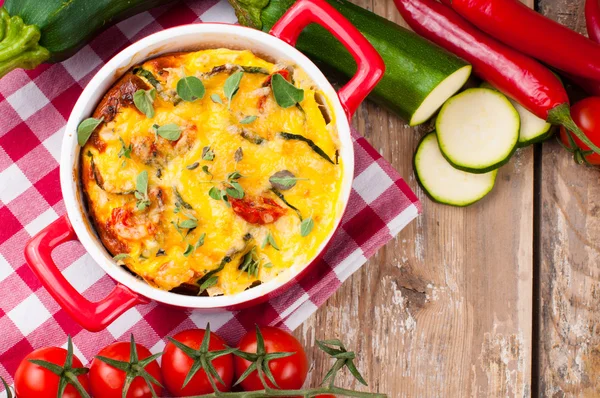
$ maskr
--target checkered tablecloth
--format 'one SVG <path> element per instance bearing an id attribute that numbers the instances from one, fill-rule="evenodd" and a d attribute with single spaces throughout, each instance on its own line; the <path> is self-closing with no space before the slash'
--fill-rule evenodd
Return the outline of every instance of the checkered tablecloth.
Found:
<path id="1" fill-rule="evenodd" d="M 158 30 L 176 25 L 203 21 L 236 22 L 235 14 L 225 0 L 189 0 L 173 6 L 159 8 L 124 21 L 104 32 L 71 58 L 60 64 L 44 65 L 33 71 L 16 70 L 0 80 L 0 373 L 10 382 L 20 360 L 33 349 L 50 345 L 64 345 L 68 334 L 73 336 L 76 354 L 85 362 L 97 353 L 98 348 L 118 340 L 127 340 L 132 331 L 138 341 L 156 352 L 164 347 L 164 337 L 187 328 L 204 327 L 209 320 L 212 328 L 233 345 L 255 322 L 294 329 L 306 319 L 335 292 L 337 288 L 379 248 L 392 238 L 420 212 L 420 205 L 415 195 L 397 173 L 364 138 L 354 134 L 356 169 L 350 203 L 330 248 L 322 260 L 311 273 L 281 296 L 265 304 L 239 312 L 226 312 L 208 315 L 203 313 L 178 311 L 151 303 L 131 309 L 101 333 L 88 332 L 72 321 L 50 296 L 30 270 L 24 259 L 23 249 L 29 239 L 65 212 L 59 184 L 59 155 L 66 121 L 73 106 L 86 84 L 103 63 L 130 43 Z M 72 242 L 55 249 L 54 258 L 68 280 L 89 299 L 97 301 L 113 289 L 114 283 L 88 256 L 80 244 Z"/>

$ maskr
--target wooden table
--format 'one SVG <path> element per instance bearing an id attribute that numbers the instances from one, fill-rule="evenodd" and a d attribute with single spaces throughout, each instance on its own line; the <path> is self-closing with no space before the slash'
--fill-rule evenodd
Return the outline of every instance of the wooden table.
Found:
<path id="1" fill-rule="evenodd" d="M 466 210 L 432 203 L 418 187 L 411 166 L 412 154 L 423 131 L 408 128 L 403 120 L 371 103 L 365 103 L 357 113 L 354 123 L 380 153 L 396 167 L 417 193 L 423 204 L 423 215 L 406 228 L 363 267 L 313 316 L 295 333 L 309 347 L 316 339 L 340 337 L 359 354 L 358 365 L 373 391 L 385 392 L 391 397 L 459 397 L 600 396 L 600 216 L 600 172 L 575 164 L 569 154 L 553 139 L 542 145 L 519 150 L 508 165 L 500 170 L 494 191 L 484 200 Z M 584 0 L 537 0 L 538 11 L 583 33 L 585 29 L 583 10 Z M 403 23 L 391 0 L 353 0 L 359 5 L 398 23 Z M 312 384 L 319 383 L 331 363 L 314 349 L 309 352 L 316 362 L 309 376 Z M 358 387 L 350 375 L 339 379 L 339 385 Z"/>

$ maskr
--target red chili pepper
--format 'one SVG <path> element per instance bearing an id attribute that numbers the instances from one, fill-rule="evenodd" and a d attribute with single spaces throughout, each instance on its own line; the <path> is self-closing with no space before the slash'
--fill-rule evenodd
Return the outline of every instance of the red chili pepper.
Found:
<path id="1" fill-rule="evenodd" d="M 585 9 L 585 14 L 588 36 L 597 43 L 600 43 L 600 0 L 586 0 Z M 567 75 L 567 77 L 587 92 L 593 95 L 600 96 L 600 82 L 571 75 Z"/>
<path id="2" fill-rule="evenodd" d="M 526 54 L 573 75 L 600 81 L 600 45 L 572 30 L 536 12 L 517 0 L 442 0 L 473 24 L 500 41 Z"/>
<path id="3" fill-rule="evenodd" d="M 585 7 L 586 26 L 587 28 L 588 36 L 597 43 L 600 43 L 600 0 L 586 0 Z"/>
<path id="4" fill-rule="evenodd" d="M 600 148 L 594 145 L 576 125 L 571 118 L 568 95 L 558 78 L 538 62 L 499 42 L 479 30 L 457 14 L 450 8 L 434 0 L 394 0 L 403 18 L 414 31 L 462 58 L 472 64 L 474 73 L 491 84 L 539 117 L 551 123 L 564 126 L 575 134 L 595 152 L 600 153 Z"/>
<path id="5" fill-rule="evenodd" d="M 263 197 L 251 198 L 246 195 L 243 199 L 237 199 L 230 196 L 228 198 L 234 212 L 248 222 L 254 224 L 259 224 L 261 225 L 273 223 L 286 213 L 286 210 L 280 206 L 272 199 Z"/>

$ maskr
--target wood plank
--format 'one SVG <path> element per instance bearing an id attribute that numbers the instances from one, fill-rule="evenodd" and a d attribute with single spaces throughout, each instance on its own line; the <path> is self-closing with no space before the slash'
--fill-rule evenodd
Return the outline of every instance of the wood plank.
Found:
<path id="1" fill-rule="evenodd" d="M 398 118 L 369 102 L 361 107 L 354 120 L 359 130 L 400 172 L 417 192 L 423 204 L 423 215 L 411 224 L 352 277 L 321 309 L 295 332 L 308 347 L 316 339 L 340 337 L 359 353 L 358 365 L 373 390 L 387 393 L 391 397 L 522 397 L 530 395 L 532 291 L 533 152 L 531 148 L 519 151 L 515 157 L 499 174 L 496 188 L 488 198 L 467 209 L 453 208 L 432 203 L 417 186 L 412 170 L 411 157 L 424 128 L 414 131 Z M 402 21 L 391 0 L 355 0 L 358 4 L 398 23 Z M 314 350 L 310 354 L 317 362 L 309 377 L 312 385 L 318 384 L 330 365 Z M 340 379 L 341 386 L 357 386 L 350 376 Z"/>
<path id="2" fill-rule="evenodd" d="M 540 361 L 540 392 L 542 396 L 563 397 L 600 397 L 600 334 L 597 327 L 600 322 L 600 246 L 597 241 L 600 234 L 600 221 L 598 217 L 600 206 L 600 190 L 598 170 L 576 165 L 569 153 L 562 149 L 556 142 L 544 144 L 542 153 L 541 222 L 541 296 L 539 357 Z M 544 14 L 580 32 L 585 33 L 584 10 L 584 0 L 540 0 L 540 9 Z"/>

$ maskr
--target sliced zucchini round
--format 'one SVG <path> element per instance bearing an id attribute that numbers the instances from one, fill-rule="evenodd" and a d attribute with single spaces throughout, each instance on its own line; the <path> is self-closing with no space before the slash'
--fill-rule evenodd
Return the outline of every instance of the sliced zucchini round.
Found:
<path id="1" fill-rule="evenodd" d="M 436 121 L 436 126 L 440 149 L 445 158 L 457 169 L 473 173 L 485 173 L 498 168 L 509 161 L 517 146 L 520 127 L 520 118 L 518 112 L 506 97 L 497 91 L 484 88 L 473 88 L 464 91 L 448 100 L 441 109 Z"/>
<path id="2" fill-rule="evenodd" d="M 478 201 L 491 191 L 494 186 L 497 173 L 497 169 L 483 174 L 475 174 L 462 171 L 455 168 L 447 162 L 439 149 L 436 133 L 432 132 L 423 137 L 418 146 L 414 158 L 414 167 L 417 180 L 429 197 L 436 202 L 459 207 L 467 206 Z"/>
<path id="3" fill-rule="evenodd" d="M 413 114 L 409 122 L 409 126 L 415 126 L 424 123 L 431 118 L 434 113 L 438 111 L 445 101 L 461 89 L 461 87 L 465 84 L 469 77 L 472 69 L 471 65 L 466 65 L 459 69 L 443 80 L 428 94 Z"/>
<path id="4" fill-rule="evenodd" d="M 513 99 L 507 97 L 508 99 L 513 105 L 519 114 L 521 122 L 521 125 L 519 135 L 518 147 L 523 147 L 535 143 L 543 141 L 552 135 L 551 124 L 533 114 Z M 497 89 L 487 82 L 483 82 L 480 87 L 492 89 L 496 90 Z"/>

